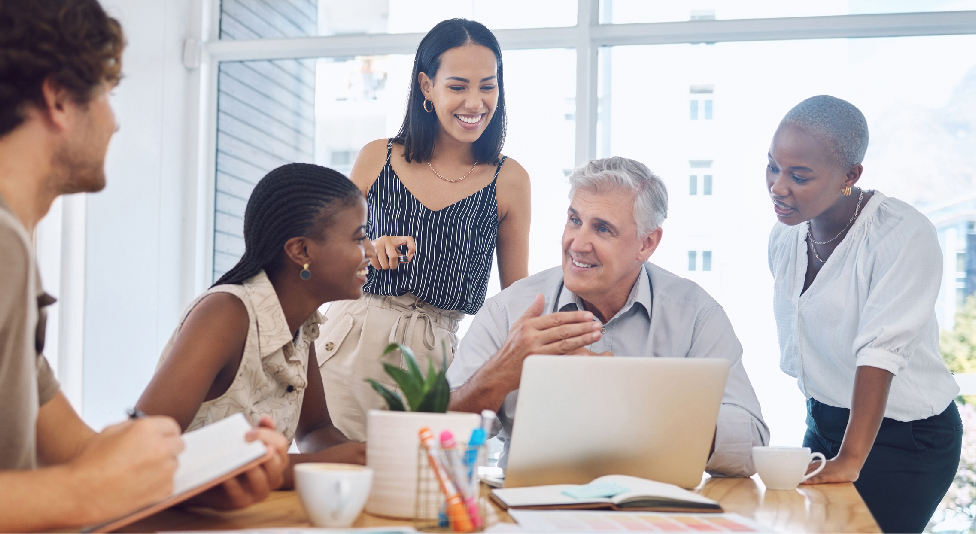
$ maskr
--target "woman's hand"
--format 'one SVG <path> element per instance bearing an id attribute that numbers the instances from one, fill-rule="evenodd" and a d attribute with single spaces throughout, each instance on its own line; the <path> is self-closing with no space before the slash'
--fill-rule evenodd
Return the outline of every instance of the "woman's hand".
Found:
<path id="1" fill-rule="evenodd" d="M 366 444 L 362 442 L 348 442 L 342 444 L 333 446 L 316 453 L 316 461 L 335 463 L 341 463 L 366 465 Z"/>
<path id="2" fill-rule="evenodd" d="M 854 482 L 858 479 L 860 470 L 863 465 L 863 461 L 850 460 L 838 455 L 835 459 L 827 460 L 823 470 L 816 475 L 801 483 L 806 485 L 813 484 L 836 483 Z M 808 467 L 807 472 L 811 472 L 820 466 L 820 461 L 814 461 Z"/>
<path id="3" fill-rule="evenodd" d="M 268 450 L 267 455 L 270 459 L 187 501 L 187 506 L 203 506 L 220 510 L 241 509 L 265 499 L 271 491 L 281 486 L 284 481 L 284 473 L 288 465 L 288 441 L 275 430 L 276 426 L 270 417 L 264 415 L 257 426 L 246 434 L 245 438 L 248 442 L 259 440 L 265 444 Z"/>
<path id="4" fill-rule="evenodd" d="M 405 245 L 407 247 L 406 258 L 406 263 L 412 260 L 416 252 L 416 245 L 413 237 L 409 236 L 383 236 L 373 241 L 376 252 L 375 257 L 370 258 L 371 265 L 376 269 L 396 269 L 401 262 L 398 260 L 401 253 L 397 248 Z"/>

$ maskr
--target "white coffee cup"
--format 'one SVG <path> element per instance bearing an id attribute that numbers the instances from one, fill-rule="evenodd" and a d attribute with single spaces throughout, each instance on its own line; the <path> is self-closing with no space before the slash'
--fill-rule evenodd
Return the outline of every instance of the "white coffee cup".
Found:
<path id="1" fill-rule="evenodd" d="M 826 466 L 826 457 L 820 452 L 812 453 L 809 447 L 772 446 L 768 447 L 758 446 L 753 448 L 753 456 L 754 464 L 764 485 L 770 490 L 793 490 L 802 482 L 819 473 Z M 806 471 L 809 465 L 814 459 L 818 459 L 822 462 L 819 467 L 807 475 Z"/>
<path id="2" fill-rule="evenodd" d="M 332 528 L 349 527 L 360 514 L 369 495 L 372 482 L 373 472 L 370 468 L 358 465 L 326 463 L 304 463 L 295 465 L 295 484 L 302 504 L 311 522 L 317 527 Z"/>

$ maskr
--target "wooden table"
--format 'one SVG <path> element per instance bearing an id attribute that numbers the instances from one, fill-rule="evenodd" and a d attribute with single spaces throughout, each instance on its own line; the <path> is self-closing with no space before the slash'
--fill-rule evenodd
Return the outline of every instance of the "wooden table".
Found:
<path id="1" fill-rule="evenodd" d="M 758 478 L 706 478 L 696 491 L 720 502 L 725 511 L 751 518 L 763 526 L 782 532 L 880 532 L 879 528 L 852 484 L 831 484 L 815 486 L 803 486 L 793 491 L 767 491 Z M 122 530 L 126 532 L 179 531 L 192 530 L 234 530 L 262 528 L 311 527 L 295 491 L 276 491 L 267 500 L 243 510 L 231 512 L 218 512 L 207 510 L 171 509 L 137 522 Z M 362 513 L 352 527 L 412 526 L 412 522 L 391 520 Z M 501 521 L 511 521 L 507 514 L 499 512 Z"/>

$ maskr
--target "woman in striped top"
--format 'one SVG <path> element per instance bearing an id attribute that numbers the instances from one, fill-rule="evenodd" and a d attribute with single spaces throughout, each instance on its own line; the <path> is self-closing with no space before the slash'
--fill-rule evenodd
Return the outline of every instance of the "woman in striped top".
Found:
<path id="1" fill-rule="evenodd" d="M 448 364 L 454 358 L 458 321 L 466 314 L 476 313 L 483 303 L 496 247 L 502 288 L 528 275 L 528 235 L 530 219 L 530 187 L 528 174 L 518 163 L 501 155 L 506 129 L 502 58 L 497 40 L 482 24 L 460 18 L 440 22 L 425 36 L 417 49 L 406 113 L 398 135 L 392 139 L 380 139 L 366 145 L 357 158 L 350 177 L 368 200 L 368 233 L 377 250 L 361 300 L 332 303 L 316 347 L 328 405 L 335 425 L 351 439 L 366 440 L 366 411 L 384 406 L 381 397 L 364 381 L 369 377 L 395 387 L 382 368 L 383 361 L 403 368 L 400 352 L 379 358 L 384 348 L 393 341 L 410 346 L 424 369 L 431 356 L 440 367 L 442 341 L 446 343 Z"/>

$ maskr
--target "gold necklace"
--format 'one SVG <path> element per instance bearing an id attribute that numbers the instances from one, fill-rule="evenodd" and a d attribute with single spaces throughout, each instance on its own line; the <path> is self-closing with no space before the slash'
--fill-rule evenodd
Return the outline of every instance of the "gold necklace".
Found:
<path id="1" fill-rule="evenodd" d="M 436 176 L 445 181 L 451 183 L 456 183 L 461 181 L 471 174 L 478 164 L 478 162 L 475 163 L 467 173 L 459 178 L 453 180 L 445 177 L 439 173 L 434 169 L 428 160 L 427 165 Z"/>
<path id="2" fill-rule="evenodd" d="M 858 198 L 855 211 L 848 223 L 839 233 L 832 238 L 822 242 L 816 241 L 812 233 L 812 226 L 810 222 L 808 222 L 808 228 L 807 241 L 815 257 L 821 264 L 825 264 L 825 260 L 820 257 L 816 249 L 815 244 L 824 245 L 829 243 L 837 239 L 845 232 L 849 229 L 858 215 L 862 203 L 864 190 L 861 188 Z"/>

